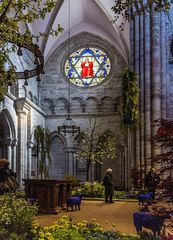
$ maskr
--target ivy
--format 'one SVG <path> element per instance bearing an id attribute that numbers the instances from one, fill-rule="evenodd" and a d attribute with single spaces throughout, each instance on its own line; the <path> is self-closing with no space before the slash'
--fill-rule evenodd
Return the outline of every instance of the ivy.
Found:
<path id="1" fill-rule="evenodd" d="M 128 129 L 132 130 L 136 128 L 138 126 L 139 120 L 139 113 L 138 109 L 139 97 L 139 89 L 137 79 L 134 71 L 128 68 L 127 68 L 123 76 L 122 89 L 122 118 L 123 126 Z"/>

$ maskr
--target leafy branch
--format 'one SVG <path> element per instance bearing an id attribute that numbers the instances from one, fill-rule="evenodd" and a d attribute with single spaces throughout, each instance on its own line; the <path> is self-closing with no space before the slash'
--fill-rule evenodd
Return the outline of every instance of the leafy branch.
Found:
<path id="1" fill-rule="evenodd" d="M 11 52 L 16 52 L 17 47 L 21 47 L 27 44 L 33 43 L 34 40 L 38 41 L 40 37 L 48 38 L 49 35 L 56 36 L 64 30 L 58 23 L 57 29 L 51 29 L 49 33 L 40 33 L 36 36 L 32 34 L 27 27 L 27 24 L 33 22 L 38 19 L 44 19 L 47 13 L 50 13 L 56 5 L 58 1 L 48 0 L 13 0 L 15 1 L 9 0 L 4 0 L 0 2 L 0 101 L 3 99 L 4 95 L 7 91 L 7 87 L 9 82 L 9 78 L 10 78 L 10 84 L 17 79 L 11 79 L 11 75 L 15 76 L 15 68 L 11 68 L 10 70 L 10 74 L 6 73 L 9 69 L 6 69 L 6 66 L 9 61 L 9 56 Z M 13 44 L 7 44 L 11 42 Z M 22 26 L 22 31 L 20 30 Z"/>

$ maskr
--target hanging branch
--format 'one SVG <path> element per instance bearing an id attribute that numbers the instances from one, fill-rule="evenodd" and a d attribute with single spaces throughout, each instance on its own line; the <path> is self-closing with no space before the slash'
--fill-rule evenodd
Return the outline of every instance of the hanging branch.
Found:
<path id="1" fill-rule="evenodd" d="M 131 19 L 135 16 L 145 12 L 145 11 L 149 12 L 153 11 L 158 12 L 164 11 L 166 14 L 170 9 L 170 1 L 168 0 L 147 0 L 145 3 L 141 0 L 122 0 L 115 0 L 115 5 L 111 8 L 114 13 L 114 18 L 113 22 L 117 22 L 122 16 L 123 20 L 119 25 L 120 30 L 124 30 L 124 26 L 125 22 L 130 20 Z"/>

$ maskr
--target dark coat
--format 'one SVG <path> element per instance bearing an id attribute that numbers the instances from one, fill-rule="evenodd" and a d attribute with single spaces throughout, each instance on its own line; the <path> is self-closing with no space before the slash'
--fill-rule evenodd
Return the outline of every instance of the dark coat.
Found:
<path id="1" fill-rule="evenodd" d="M 103 180 L 103 185 L 106 187 L 113 187 L 112 176 L 110 173 L 106 173 L 106 174 Z"/>
<path id="2" fill-rule="evenodd" d="M 146 173 L 145 180 L 145 187 L 150 190 L 149 191 L 153 192 L 152 191 L 154 192 L 156 190 L 158 183 L 159 185 L 160 180 L 159 175 L 155 173 L 150 172 L 149 171 L 147 175 Z"/>
<path id="3" fill-rule="evenodd" d="M 16 175 L 12 170 L 7 167 L 4 167 L 0 168 L 0 194 L 2 194 L 9 191 L 14 190 L 16 189 L 18 185 L 16 179 Z"/>
<path id="4" fill-rule="evenodd" d="M 103 184 L 105 187 L 105 192 L 106 200 L 107 202 L 107 197 L 110 196 L 110 201 L 112 201 L 111 198 L 113 195 L 113 186 L 112 177 L 111 173 L 106 173 L 106 174 L 103 180 Z"/>

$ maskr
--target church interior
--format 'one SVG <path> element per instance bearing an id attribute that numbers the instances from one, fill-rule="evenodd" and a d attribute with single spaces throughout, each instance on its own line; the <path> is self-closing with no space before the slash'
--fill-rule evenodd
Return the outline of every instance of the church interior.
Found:
<path id="1" fill-rule="evenodd" d="M 45 175 L 50 179 L 62 179 L 73 176 L 83 183 L 87 180 L 101 182 L 107 168 L 111 167 L 115 189 L 124 190 L 133 188 L 131 173 L 135 169 L 143 177 L 151 166 L 158 167 L 150 159 L 159 151 L 152 144 L 150 140 L 155 133 L 155 129 L 152 123 L 158 119 L 173 120 L 173 83 L 172 79 L 173 73 L 173 31 L 172 24 L 173 8 L 172 3 L 168 14 L 163 11 L 158 13 L 146 12 L 141 13 L 138 9 L 134 9 L 134 16 L 129 22 L 121 16 L 114 22 L 113 0 L 57 0 L 54 8 L 48 13 L 44 19 L 38 19 L 31 23 L 28 23 L 27 27 L 32 35 L 38 36 L 40 32 L 50 33 L 52 28 L 59 28 L 60 32 L 56 36 L 40 37 L 34 44 L 40 49 L 24 49 L 22 54 L 17 54 L 10 57 L 19 72 L 24 71 L 24 75 L 16 81 L 9 84 L 8 89 L 3 99 L 0 103 L 0 158 L 9 160 L 11 169 L 15 172 L 20 188 L 24 187 L 22 179 L 30 179 L 33 171 L 38 179 L 42 178 L 40 161 L 44 160 L 47 167 Z M 123 77 L 127 69 L 133 69 L 138 87 L 136 113 L 139 113 L 138 125 L 135 129 L 124 128 L 123 123 L 128 123 L 128 117 L 123 120 L 122 111 L 122 105 L 124 93 L 122 87 Z M 39 72 L 39 76 L 30 74 L 35 63 L 32 57 L 32 53 L 39 58 L 39 62 L 44 71 Z M 48 131 L 39 138 L 37 134 L 39 129 Z M 43 139 L 48 143 L 44 147 L 44 151 L 40 150 Z"/>

